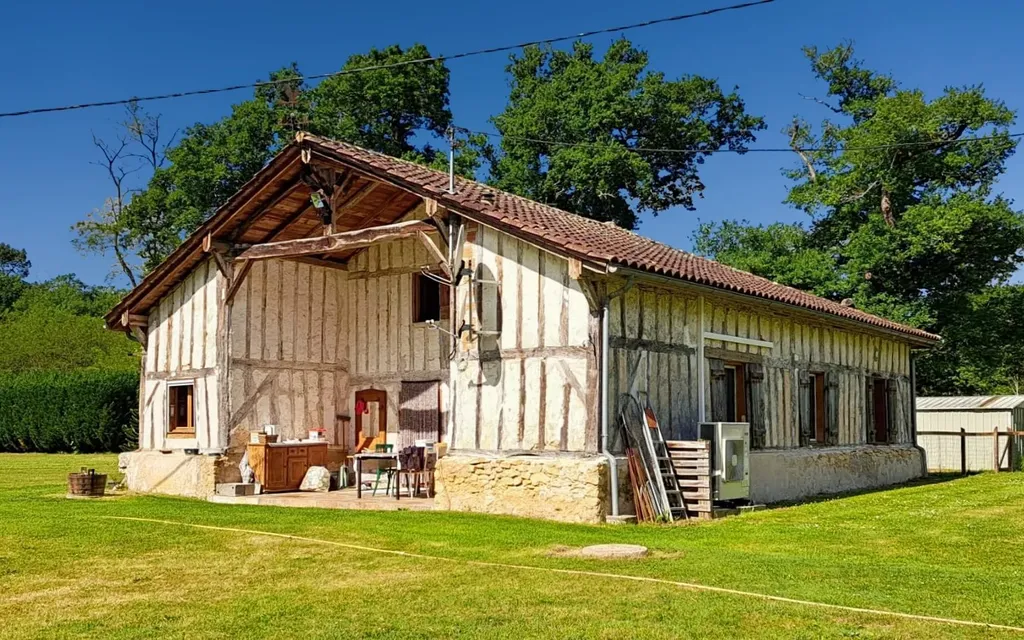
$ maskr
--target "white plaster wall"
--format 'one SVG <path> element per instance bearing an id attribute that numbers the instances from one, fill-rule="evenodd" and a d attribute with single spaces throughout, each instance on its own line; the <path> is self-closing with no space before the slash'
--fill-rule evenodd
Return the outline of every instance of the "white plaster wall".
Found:
<path id="1" fill-rule="evenodd" d="M 755 503 L 768 503 L 797 500 L 816 495 L 830 494 L 881 487 L 905 482 L 924 475 L 923 451 L 913 445 L 872 446 L 868 445 L 757 451 L 750 454 L 750 498 Z"/>
<path id="2" fill-rule="evenodd" d="M 143 367 L 142 401 L 140 405 L 139 449 L 151 449 L 214 448 L 219 447 L 215 427 L 218 423 L 218 386 L 216 382 L 218 307 L 222 278 L 211 259 L 199 265 L 174 289 L 149 310 L 149 323 L 147 329 L 147 346 Z M 167 384 L 178 379 L 194 381 L 195 421 L 195 438 L 168 438 Z"/>
<path id="3" fill-rule="evenodd" d="M 570 277 L 567 260 L 500 231 L 481 225 L 472 226 L 462 255 L 480 282 L 474 291 L 466 278 L 456 293 L 455 306 L 458 326 L 464 322 L 487 333 L 470 340 L 467 336 L 459 343 L 452 369 L 454 415 L 449 436 L 454 449 L 493 451 L 597 451 L 597 437 L 592 388 L 596 387 L 596 354 L 591 343 L 589 305 L 578 282 Z"/>
<path id="4" fill-rule="evenodd" d="M 277 425 L 282 438 L 305 438 L 310 428 L 324 427 L 329 443 L 340 444 L 337 415 L 347 413 L 348 343 L 344 330 L 350 302 L 345 293 L 346 271 L 288 260 L 256 261 L 236 293 L 231 314 L 230 349 L 230 425 L 221 425 L 222 444 L 238 455 L 249 436 L 249 431 L 270 424 Z"/>

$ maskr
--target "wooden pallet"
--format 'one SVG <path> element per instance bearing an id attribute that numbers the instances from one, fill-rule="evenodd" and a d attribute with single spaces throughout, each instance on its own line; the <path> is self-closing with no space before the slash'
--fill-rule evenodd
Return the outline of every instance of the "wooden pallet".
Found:
<path id="1" fill-rule="evenodd" d="M 682 491 L 683 500 L 689 518 L 710 519 L 712 515 L 712 507 L 710 441 L 699 440 L 695 441 L 665 441 L 676 473 L 677 481 Z"/>

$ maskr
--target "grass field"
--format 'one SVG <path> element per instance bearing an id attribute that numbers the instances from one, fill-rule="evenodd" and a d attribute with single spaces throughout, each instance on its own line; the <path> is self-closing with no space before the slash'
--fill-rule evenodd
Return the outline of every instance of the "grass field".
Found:
<path id="1" fill-rule="evenodd" d="M 821 602 L 1024 627 L 1024 573 L 1017 558 L 1024 548 L 1024 474 L 983 475 L 760 512 L 694 526 L 576 526 L 507 518 L 428 512 L 357 512 L 216 505 L 194 500 L 143 496 L 87 501 L 64 499 L 64 474 L 85 465 L 114 472 L 115 456 L 0 455 L 0 637 L 92 637 L 115 638 L 194 637 L 373 637 L 564 638 L 785 637 L 826 638 L 1011 636 L 1009 632 L 788 604 L 653 583 L 466 564 L 470 560 L 656 577 Z M 440 559 L 411 558 L 252 534 L 104 518 L 124 516 L 273 532 L 430 555 Z M 605 542 L 639 543 L 651 547 L 652 557 L 637 561 L 584 561 L 564 553 L 564 549 Z"/>

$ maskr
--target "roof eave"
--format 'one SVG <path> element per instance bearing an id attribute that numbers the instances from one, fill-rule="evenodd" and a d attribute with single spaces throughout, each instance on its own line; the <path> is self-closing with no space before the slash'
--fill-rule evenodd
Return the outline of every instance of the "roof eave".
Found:
<path id="1" fill-rule="evenodd" d="M 104 317 L 106 327 L 111 330 L 123 331 L 127 329 L 122 322 L 122 315 L 135 311 L 134 305 L 165 278 L 173 268 L 197 250 L 202 251 L 202 242 L 204 237 L 209 234 L 215 235 L 231 218 L 234 213 L 257 195 L 262 187 L 291 166 L 299 157 L 299 147 L 293 143 L 287 146 L 250 179 L 223 205 L 190 235 L 135 287 L 124 296 Z"/>
<path id="2" fill-rule="evenodd" d="M 725 287 L 667 274 L 659 273 L 628 266 L 618 266 L 616 272 L 629 274 L 667 282 L 676 286 L 688 286 L 708 291 L 720 295 L 736 296 L 746 300 L 753 300 L 770 307 L 777 306 L 789 310 L 794 310 L 827 319 L 833 322 L 865 331 L 873 331 L 897 337 L 915 346 L 929 348 L 941 342 L 941 335 L 930 338 L 881 326 L 787 302 L 750 294 Z"/>

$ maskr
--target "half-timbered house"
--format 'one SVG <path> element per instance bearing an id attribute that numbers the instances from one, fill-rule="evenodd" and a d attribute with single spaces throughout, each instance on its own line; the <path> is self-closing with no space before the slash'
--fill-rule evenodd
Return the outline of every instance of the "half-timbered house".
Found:
<path id="1" fill-rule="evenodd" d="M 626 486 L 616 417 L 621 394 L 645 392 L 668 438 L 693 438 L 701 421 L 735 421 L 751 423 L 751 498 L 768 502 L 906 481 L 922 473 L 922 453 L 913 445 L 914 350 L 932 345 L 939 337 L 672 248 L 631 232 L 364 149 L 302 133 L 122 300 L 106 318 L 109 327 L 135 335 L 145 348 L 140 387 L 139 448 L 125 457 L 131 488 L 206 497 L 219 482 L 233 481 L 250 432 L 272 423 L 284 438 L 300 438 L 313 428 L 324 428 L 329 445 L 328 465 L 337 469 L 355 451 L 379 442 L 401 445 L 424 439 L 447 442 L 450 452 L 437 464 L 437 507 L 598 522 L 619 506 L 610 504 L 611 484 Z"/>

